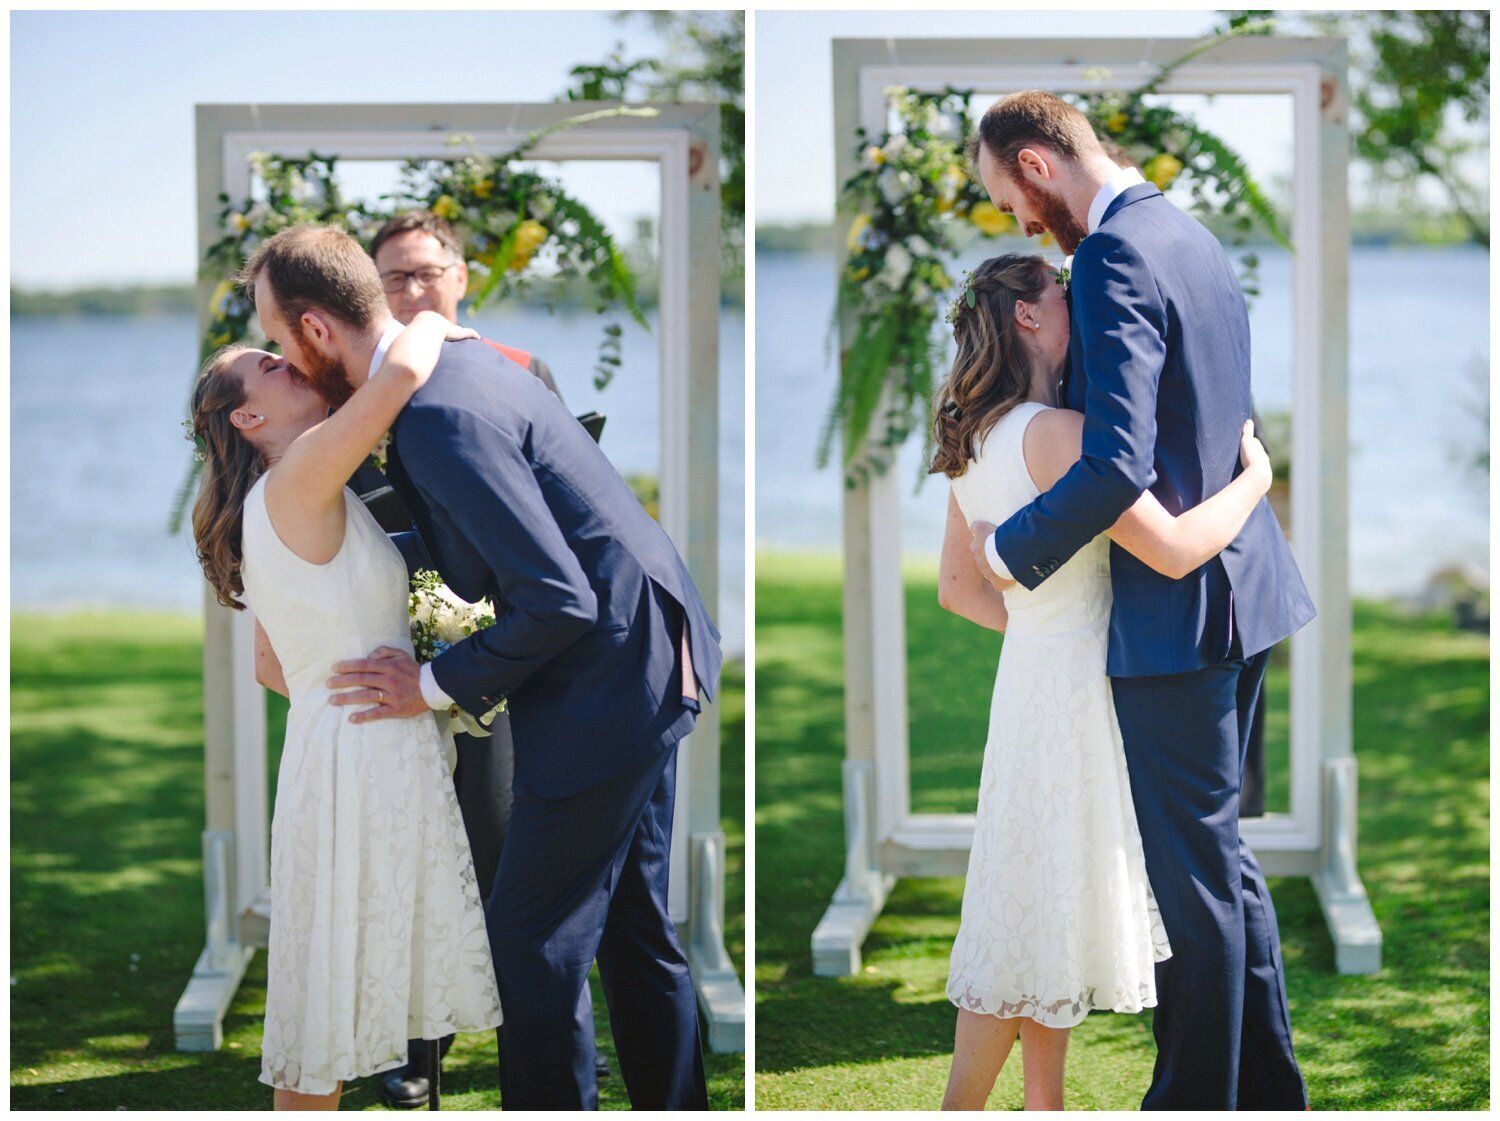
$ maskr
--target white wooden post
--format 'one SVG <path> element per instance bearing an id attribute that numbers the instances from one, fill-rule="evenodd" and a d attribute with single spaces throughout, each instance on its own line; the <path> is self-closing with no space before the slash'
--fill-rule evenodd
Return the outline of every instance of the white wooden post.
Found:
<path id="1" fill-rule="evenodd" d="M 718 610 L 718 119 L 715 105 L 653 106 L 655 116 L 605 118 L 547 137 L 532 153 L 538 159 L 647 160 L 660 167 L 661 522 L 682 553 L 711 615 Z M 205 761 L 209 798 L 205 853 L 208 947 L 177 1009 L 178 1049 L 212 1049 L 220 1045 L 222 1017 L 255 946 L 264 946 L 269 927 L 264 696 L 253 677 L 253 634 L 247 613 L 231 614 L 208 599 L 205 634 Z M 530 132 L 609 105 L 576 102 L 527 105 L 345 105 L 201 106 L 197 108 L 199 255 L 217 238 L 218 194 L 247 198 L 251 183 L 247 156 L 256 149 L 295 159 L 315 152 L 351 161 L 450 157 L 449 136 L 467 133 L 481 151 L 509 151 Z M 719 710 L 710 704 L 680 748 L 669 907 L 685 945 L 714 1051 L 744 1050 L 744 991 L 723 947 L 723 837 L 719 822 Z M 200 282 L 199 306 L 206 309 L 209 286 Z"/>
<path id="2" fill-rule="evenodd" d="M 1342 40 L 1253 38 L 1230 41 L 1173 72 L 1163 93 L 1287 94 L 1294 103 L 1293 304 L 1293 547 L 1320 617 L 1291 641 L 1291 811 L 1244 822 L 1241 831 L 1270 875 L 1312 875 L 1335 940 L 1341 972 L 1367 972 L 1379 967 L 1380 934 L 1354 866 L 1355 765 L 1352 752 L 1347 462 L 1348 262 L 1346 49 Z M 904 595 L 900 577 L 899 493 L 892 474 L 844 491 L 846 739 L 845 813 L 848 848 L 845 876 L 813 938 L 814 972 L 831 975 L 856 971 L 861 943 L 896 877 L 962 875 L 972 838 L 973 814 L 910 814 L 904 639 Z M 833 41 L 836 178 L 839 186 L 855 172 L 852 150 L 856 126 L 876 136 L 886 128 L 886 89 L 896 84 L 936 92 L 948 86 L 1001 93 L 1028 88 L 1081 93 L 1094 87 L 1084 71 L 1103 66 L 1119 84 L 1139 83 L 1197 44 L 1194 40 L 976 40 L 887 39 Z M 849 216 L 840 216 L 839 234 L 847 234 Z"/>

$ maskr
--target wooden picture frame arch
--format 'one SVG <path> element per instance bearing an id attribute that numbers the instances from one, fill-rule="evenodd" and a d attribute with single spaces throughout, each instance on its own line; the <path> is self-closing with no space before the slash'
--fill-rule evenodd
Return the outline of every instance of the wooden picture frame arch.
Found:
<path id="1" fill-rule="evenodd" d="M 593 120 L 542 139 L 527 159 L 650 160 L 660 168 L 660 522 L 677 545 L 711 614 L 719 605 L 718 482 L 719 165 L 718 107 L 712 104 L 653 105 L 654 114 Z M 206 589 L 204 650 L 206 823 L 203 839 L 206 945 L 173 1015 L 178 1050 L 202 1051 L 222 1046 L 222 1019 L 254 950 L 265 945 L 269 916 L 265 697 L 254 679 L 253 618 L 221 607 Z M 350 161 L 452 157 L 448 137 L 466 133 L 479 150 L 498 155 L 511 150 L 530 133 L 579 115 L 613 107 L 611 103 L 571 102 L 526 104 L 274 105 L 200 105 L 196 107 L 197 223 L 199 256 L 219 238 L 220 193 L 246 199 L 251 185 L 250 152 L 302 159 L 313 152 Z M 679 751 L 669 905 L 689 960 L 712 1051 L 744 1050 L 744 991 L 723 943 L 725 844 L 719 821 L 719 710 L 711 703 Z M 199 335 L 207 325 L 211 280 L 199 282 Z"/>
<path id="2" fill-rule="evenodd" d="M 1343 40 L 1249 37 L 1228 41 L 1174 70 L 1161 93 L 1288 94 L 1293 106 L 1293 405 L 1290 539 L 1319 616 L 1291 641 L 1291 812 L 1245 821 L 1243 833 L 1269 875 L 1309 875 L 1332 933 L 1340 973 L 1368 973 L 1379 969 L 1381 936 L 1356 868 L 1356 765 L 1352 742 L 1348 501 L 1348 54 Z M 973 815 L 911 813 L 898 472 L 891 469 L 843 492 L 846 872 L 811 940 L 815 974 L 833 976 L 858 971 L 861 943 L 898 877 L 963 875 L 973 830 Z M 855 174 L 855 130 L 877 137 L 887 129 L 886 89 L 896 85 L 934 93 L 949 87 L 999 93 L 1034 87 L 1064 94 L 1098 88 L 1088 71 L 1106 67 L 1118 83 L 1142 83 L 1199 43 L 1173 39 L 835 39 L 832 46 L 837 184 Z M 840 215 L 835 245 L 844 243 L 852 216 Z M 840 320 L 846 340 L 852 320 L 846 309 Z"/>

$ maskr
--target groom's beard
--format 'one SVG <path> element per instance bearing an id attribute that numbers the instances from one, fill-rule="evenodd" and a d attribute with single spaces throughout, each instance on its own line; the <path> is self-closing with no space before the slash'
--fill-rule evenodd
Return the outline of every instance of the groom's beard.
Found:
<path id="1" fill-rule="evenodd" d="M 1079 224 L 1066 204 L 1061 198 L 1046 192 L 1022 177 L 1017 181 L 1017 185 L 1037 214 L 1042 223 L 1058 242 L 1065 255 L 1073 255 L 1088 231 Z"/>
<path id="2" fill-rule="evenodd" d="M 342 362 L 337 357 L 326 357 L 304 346 L 304 351 L 307 360 L 305 365 L 299 366 L 289 364 L 291 371 L 304 380 L 333 408 L 338 408 L 348 400 L 353 391 L 348 381 L 346 370 Z"/>

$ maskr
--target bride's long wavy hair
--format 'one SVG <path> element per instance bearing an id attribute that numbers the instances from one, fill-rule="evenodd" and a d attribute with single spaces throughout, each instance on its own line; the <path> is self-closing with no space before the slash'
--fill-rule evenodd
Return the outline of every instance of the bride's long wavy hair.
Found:
<path id="1" fill-rule="evenodd" d="M 1030 391 L 1035 361 L 1019 334 L 1013 313 L 1017 301 L 1037 302 L 1053 279 L 1044 258 L 1036 255 L 1005 254 L 986 260 L 974 270 L 969 283 L 976 296 L 974 307 L 968 307 L 960 296 L 953 328 L 957 349 L 952 368 L 935 395 L 933 438 L 935 448 L 929 471 L 955 478 L 963 475 L 985 436 L 1003 416 L 1026 399 Z"/>
<path id="2" fill-rule="evenodd" d="M 205 361 L 194 388 L 191 405 L 191 424 L 204 458 L 200 489 L 191 515 L 198 560 L 220 604 L 241 611 L 245 605 L 237 599 L 244 591 L 241 575 L 243 509 L 247 494 L 266 468 L 260 452 L 239 433 L 230 422 L 230 414 L 245 403 L 246 395 L 242 379 L 230 369 L 236 357 L 251 348 L 241 343 L 220 348 Z"/>

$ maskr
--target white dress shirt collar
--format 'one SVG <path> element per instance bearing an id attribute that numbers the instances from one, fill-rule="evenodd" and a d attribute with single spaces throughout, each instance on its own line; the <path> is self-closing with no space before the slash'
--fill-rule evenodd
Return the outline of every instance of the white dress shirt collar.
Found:
<path id="1" fill-rule="evenodd" d="M 1117 168 L 1114 173 L 1104 185 L 1100 187 L 1089 209 L 1087 223 L 1087 233 L 1093 233 L 1098 229 L 1110 204 L 1122 193 L 1131 186 L 1146 182 L 1140 172 L 1133 168 Z"/>
<path id="2" fill-rule="evenodd" d="M 403 325 L 393 321 L 383 334 L 373 354 L 368 374 L 372 378 L 376 373 L 383 361 L 387 352 L 397 336 L 405 329 Z"/>

